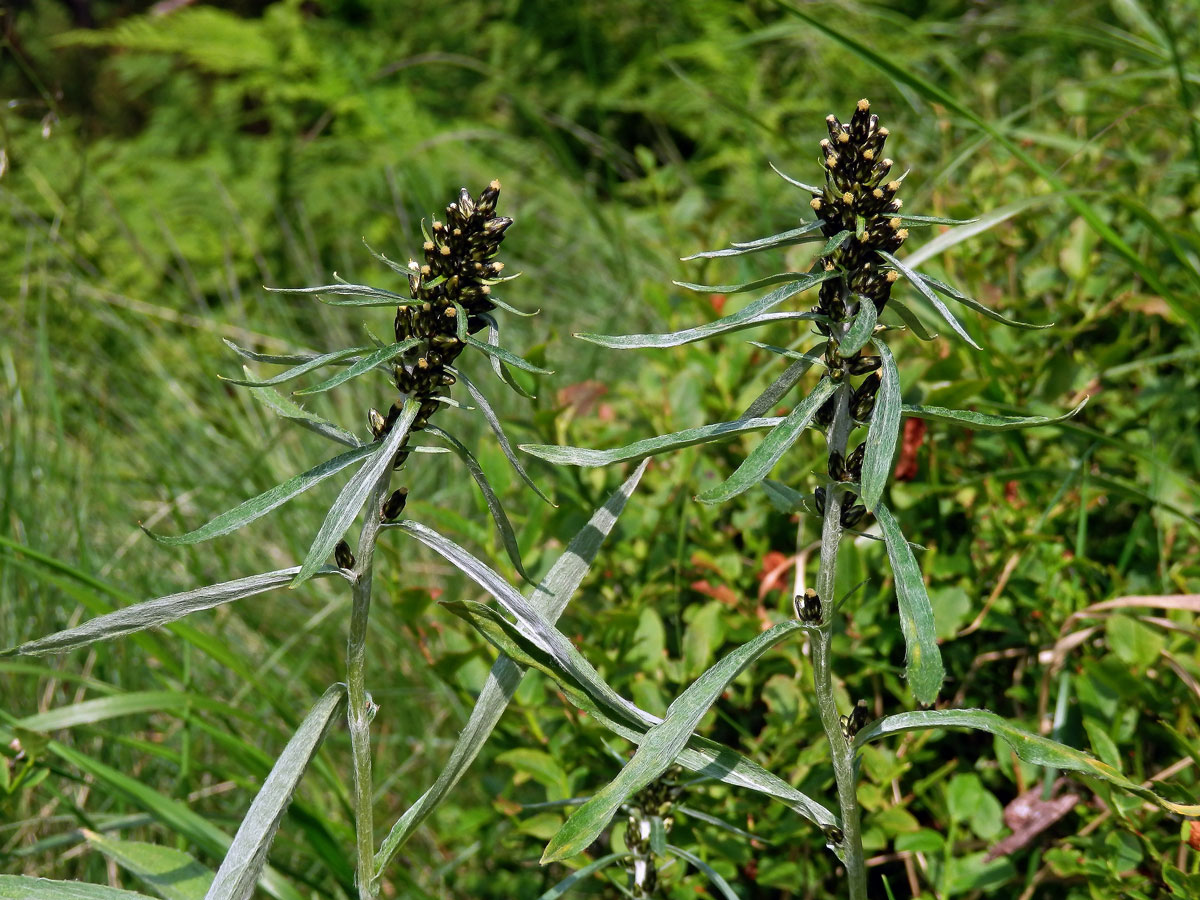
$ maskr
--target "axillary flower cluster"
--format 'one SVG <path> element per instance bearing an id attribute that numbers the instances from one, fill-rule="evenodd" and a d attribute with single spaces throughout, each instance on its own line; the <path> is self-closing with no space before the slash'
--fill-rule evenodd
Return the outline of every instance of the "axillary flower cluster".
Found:
<path id="1" fill-rule="evenodd" d="M 880 385 L 880 357 L 864 354 L 861 349 L 843 354 L 841 343 L 864 302 L 873 304 L 877 315 L 883 311 L 899 273 L 881 268 L 879 251 L 894 253 L 909 236 L 899 215 L 903 201 L 896 197 L 903 178 L 888 180 L 894 161 L 882 155 L 889 129 L 880 127 L 867 99 L 860 100 L 848 125 L 829 114 L 826 120 L 829 136 L 820 142 L 826 176 L 824 190 L 815 193 L 810 205 L 824 223 L 821 230 L 829 241 L 820 262 L 825 271 L 841 271 L 845 275 L 822 282 L 815 311 L 824 317 L 815 327 L 828 338 L 823 359 L 831 381 L 841 382 L 848 376 L 868 376 L 852 391 L 848 408 L 856 425 L 865 424 L 869 420 Z M 866 446 L 861 444 L 848 454 L 832 449 L 829 458 L 828 474 L 836 482 L 859 482 Z M 841 525 L 852 528 L 867 512 L 851 494 L 841 508 Z M 831 397 L 817 413 L 817 422 L 824 427 L 832 424 L 836 399 Z M 820 512 L 824 513 L 824 489 L 818 488 L 815 498 Z"/>

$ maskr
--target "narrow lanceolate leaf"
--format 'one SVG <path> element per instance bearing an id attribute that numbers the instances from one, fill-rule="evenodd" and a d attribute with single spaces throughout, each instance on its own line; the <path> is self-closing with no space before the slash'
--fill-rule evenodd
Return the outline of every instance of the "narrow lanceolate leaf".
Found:
<path id="1" fill-rule="evenodd" d="M 205 900 L 249 900 L 265 866 L 269 849 L 298 784 L 316 753 L 329 727 L 337 715 L 346 693 L 345 685 L 338 684 L 329 688 L 301 723 L 274 765 L 243 819 L 218 871 Z"/>
<path id="2" fill-rule="evenodd" d="M 793 296 L 838 274 L 838 272 L 821 272 L 804 275 L 749 304 L 739 311 L 708 324 L 670 333 L 626 335 L 601 335 L 585 333 L 575 334 L 580 339 L 603 346 L 615 349 L 657 348 L 678 346 L 707 338 L 715 335 L 750 326 L 759 315 L 768 311 Z"/>
<path id="3" fill-rule="evenodd" d="M 496 611 L 482 604 L 463 602 L 443 602 L 443 606 L 469 623 L 499 650 L 524 666 L 535 668 L 557 683 L 568 700 L 617 735 L 636 744 L 642 741 L 646 732 L 663 720 L 623 700 L 621 705 L 613 705 L 608 698 L 612 690 L 595 675 L 595 681 L 577 681 L 556 664 L 552 654 L 538 645 Z M 828 809 L 795 789 L 748 758 L 719 743 L 693 735 L 686 749 L 680 752 L 676 762 L 691 771 L 707 775 L 730 785 L 755 791 L 778 800 L 803 817 L 821 826 L 836 824 L 836 819 Z M 555 640 L 563 645 L 563 653 L 582 658 L 579 653 L 565 636 L 555 630 Z M 589 668 L 585 659 L 576 668 Z"/>
<path id="4" fill-rule="evenodd" d="M 737 469 L 725 482 L 698 495 L 697 499 L 706 503 L 719 503 L 737 496 L 762 481 L 786 451 L 792 446 L 812 420 L 823 403 L 833 394 L 837 387 L 829 378 L 823 378 L 808 396 L 778 425 L 763 440 L 746 458 Z"/>
<path id="5" fill-rule="evenodd" d="M 376 444 L 359 447 L 331 459 L 221 514 L 199 528 L 180 536 L 159 535 L 144 528 L 146 534 L 157 542 L 166 545 L 178 545 L 193 544 L 231 533 L 280 506 L 334 474 L 371 455 L 378 450 Z"/>
<path id="6" fill-rule="evenodd" d="M 0 652 L 0 656 L 27 655 L 40 655 L 67 650 L 102 640 L 106 640 L 170 623 L 190 614 L 285 586 L 300 572 L 299 566 L 284 569 L 174 594 L 126 607 L 88 621 L 78 626 Z M 314 575 L 343 574 L 336 567 L 320 567 Z"/>
<path id="7" fill-rule="evenodd" d="M 532 585 L 537 585 L 527 573 L 522 562 L 516 535 L 499 499 L 474 455 L 456 438 L 436 426 L 430 425 L 425 429 L 428 433 L 444 440 L 455 454 L 462 460 L 479 488 L 489 512 L 496 526 L 506 552 L 514 567 L 524 580 Z"/>
<path id="8" fill-rule="evenodd" d="M 457 372 L 457 376 L 476 403 L 497 440 L 505 457 L 518 475 L 541 499 L 553 506 L 552 502 L 533 481 L 517 457 L 505 433 L 498 417 L 486 397 L 468 377 L 461 372 Z"/>
<path id="9" fill-rule="evenodd" d="M 872 340 L 881 358 L 881 381 L 870 421 L 860 483 L 861 487 L 861 498 L 868 511 L 873 512 L 882 495 L 888 477 L 891 472 L 892 460 L 898 440 L 901 412 L 901 393 L 898 370 L 894 358 L 886 344 L 879 340 Z"/>
<path id="10" fill-rule="evenodd" d="M 1002 431 L 1036 427 L 1055 424 L 1071 419 L 1083 409 L 1087 402 L 1086 398 L 1075 407 L 1059 416 L 1013 416 L 986 414 L 970 410 L 954 410 L 933 406 L 903 405 L 902 412 L 903 416 L 956 424 L 973 430 Z"/>
<path id="11" fill-rule="evenodd" d="M 629 857 L 631 853 L 626 852 L 622 853 L 612 853 L 597 859 L 578 869 L 541 895 L 537 900 L 557 900 L 570 892 L 576 885 L 615 862 Z"/>
<path id="12" fill-rule="evenodd" d="M 714 294 L 730 294 L 741 293 L 781 283 L 792 282 L 805 277 L 805 273 L 791 272 L 785 272 L 776 274 L 745 283 L 722 285 L 707 285 L 695 283 L 677 281 L 673 282 L 677 286 L 693 291 Z"/>
<path id="13" fill-rule="evenodd" d="M 922 278 L 919 274 L 888 252 L 881 250 L 877 253 L 899 271 L 935 308 L 951 328 L 971 346 L 980 349 L 979 345 L 974 341 L 946 306 Z"/>
<path id="14" fill-rule="evenodd" d="M 542 857 L 542 864 L 568 858 L 582 852 L 596 839 L 628 797 L 646 786 L 666 770 L 684 748 L 699 722 L 731 681 L 747 666 L 784 637 L 802 627 L 796 620 L 777 625 L 731 653 L 707 671 L 670 705 L 662 723 L 650 729 L 631 760 L 614 779 L 574 812 L 549 843 Z"/>
<path id="15" fill-rule="evenodd" d="M 922 274 L 918 276 L 930 287 L 989 318 L 1007 325 L 1021 329 L 1034 330 L 1039 330 L 1053 327 L 1053 323 L 1040 325 L 1023 322 L 1008 317 L 988 307 L 979 301 L 964 294 L 952 286 L 944 283 L 927 275 Z"/>
<path id="16" fill-rule="evenodd" d="M 729 900 L 741 900 L 724 878 L 703 860 L 694 854 L 682 848 L 672 845 L 667 845 L 666 849 L 669 853 L 678 857 L 693 865 L 705 875 L 720 895 Z"/>
<path id="17" fill-rule="evenodd" d="M 546 375 L 553 374 L 553 370 L 548 370 L 538 366 L 502 347 L 481 341 L 470 335 L 466 335 L 465 343 L 496 359 L 501 362 L 532 373 Z"/>
<path id="18" fill-rule="evenodd" d="M 379 881 L 386 866 L 420 824 L 432 813 L 458 782 L 479 753 L 512 698 L 523 675 L 523 670 L 509 657 L 502 655 L 495 662 L 468 720 L 444 768 L 434 783 L 404 814 L 393 826 L 375 858 L 375 882 Z M 529 604 L 551 624 L 556 621 L 586 575 L 605 540 L 611 532 L 647 467 L 644 463 L 626 480 L 571 541 L 530 597 Z"/>
<path id="19" fill-rule="evenodd" d="M 758 239 L 742 242 L 732 242 L 729 249 L 701 252 L 681 259 L 684 261 L 735 256 L 806 242 L 816 241 L 822 238 L 821 229 L 826 223 L 820 219 L 793 229 Z"/>
<path id="20" fill-rule="evenodd" d="M 920 340 L 928 342 L 936 339 L 938 335 L 930 332 L 916 314 L 903 303 L 893 298 L 888 301 L 887 309 L 895 313 L 909 330 Z"/>
<path id="21" fill-rule="evenodd" d="M 488 354 L 488 361 L 495 375 L 518 395 L 527 399 L 534 399 L 534 395 L 528 392 L 514 377 L 500 357 L 495 354 Z M 484 312 L 478 315 L 487 323 L 486 336 L 486 343 L 488 347 L 500 350 L 500 329 L 494 318 Z"/>
<path id="22" fill-rule="evenodd" d="M 818 254 L 821 258 L 828 256 L 834 252 L 853 235 L 853 231 L 843 230 L 829 238 Z"/>
<path id="23" fill-rule="evenodd" d="M 859 308 L 854 320 L 839 344 L 838 352 L 841 357 L 848 358 L 855 356 L 873 335 L 877 322 L 878 314 L 874 303 L 868 298 L 860 297 Z"/>
<path id="24" fill-rule="evenodd" d="M 799 181 L 787 175 L 772 163 L 768 163 L 774 172 L 786 181 L 796 187 L 816 195 L 823 194 L 823 188 L 810 185 Z"/>
<path id="25" fill-rule="evenodd" d="M 320 354 L 309 352 L 286 354 L 267 354 L 254 351 L 243 347 L 228 339 L 223 339 L 223 342 L 242 358 L 254 362 L 283 365 L 297 365 L 317 358 Z"/>
<path id="26" fill-rule="evenodd" d="M 195 699 L 182 691 L 136 691 L 127 693 L 105 696 L 53 708 L 15 721 L 12 725 L 31 732 L 47 733 L 84 725 L 90 725 L 126 716 L 186 709 Z"/>
<path id="27" fill-rule="evenodd" d="M 59 881 L 15 875 L 0 875 L 0 900 L 153 900 L 146 895 L 104 886 L 71 881 Z"/>
<path id="28" fill-rule="evenodd" d="M 901 626 L 906 645 L 906 677 L 917 700 L 924 705 L 932 705 L 937 699 L 945 674 L 936 637 L 934 613 L 917 562 L 894 517 L 885 505 L 881 503 L 875 507 L 875 514 L 884 538 L 889 559 L 894 576 Z"/>
<path id="29" fill-rule="evenodd" d="M 352 524 L 375 485 L 388 474 L 398 451 L 405 441 L 419 410 L 419 403 L 411 398 L 406 400 L 398 419 L 381 442 L 371 445 L 375 450 L 343 488 L 328 512 L 300 570 L 290 586 L 297 587 L 317 572 L 333 552 L 335 546 Z"/>
<path id="30" fill-rule="evenodd" d="M 728 439 L 741 434 L 773 428 L 784 420 L 779 417 L 742 419 L 703 426 L 643 440 L 618 448 L 599 450 L 566 446 L 523 444 L 520 450 L 555 464 L 594 467 L 629 461 L 638 461 L 656 455 L 692 446 Z"/>
<path id="31" fill-rule="evenodd" d="M 821 361 L 819 353 L 823 352 L 826 345 L 822 344 L 809 355 L 796 353 L 793 361 L 775 380 L 770 386 L 743 411 L 741 418 L 745 419 L 760 416 L 774 408 L 800 381 L 814 363 Z M 790 351 L 784 351 L 784 355 L 790 355 Z"/>
<path id="32" fill-rule="evenodd" d="M 172 847 L 113 838 L 84 829 L 82 833 L 90 846 L 120 867 L 135 876 L 144 885 L 164 900 L 205 900 L 214 873 L 185 852 Z"/>
<path id="33" fill-rule="evenodd" d="M 272 388 L 266 387 L 251 387 L 250 391 L 253 397 L 278 415 L 327 438 L 350 447 L 355 448 L 363 446 L 362 441 L 352 433 L 310 412 Z M 251 378 L 252 374 L 247 367 L 242 367 L 247 377 Z"/>
<path id="34" fill-rule="evenodd" d="M 958 219 L 934 216 L 914 215 L 900 215 L 901 225 L 910 226 L 947 225 L 965 225 L 974 223 L 980 220 L 975 218 L 969 219 Z"/>
<path id="35" fill-rule="evenodd" d="M 313 357 L 279 374 L 263 380 L 233 379 L 221 378 L 230 383 L 244 386 L 257 387 L 271 386 L 286 382 L 326 365 L 334 364 L 370 350 L 370 347 L 353 347 L 331 352 Z"/>
<path id="36" fill-rule="evenodd" d="M 311 387 L 295 391 L 295 395 L 309 395 L 327 391 L 371 370 L 383 363 L 388 362 L 419 343 L 419 339 L 413 338 L 408 340 L 386 346 L 364 356 L 352 365 L 331 377 Z"/>
<path id="37" fill-rule="evenodd" d="M 992 712 L 979 709 L 947 709 L 906 712 L 878 719 L 856 735 L 854 744 L 859 747 L 872 740 L 901 732 L 942 728 L 967 728 L 985 731 L 1003 739 L 1022 760 L 1030 764 L 1077 772 L 1109 782 L 1122 789 L 1180 815 L 1195 817 L 1200 815 L 1200 805 L 1181 804 L 1165 799 L 1150 789 L 1128 779 L 1116 769 L 1084 752 L 1044 737 L 1025 731 Z"/>
<path id="38" fill-rule="evenodd" d="M 337 283 L 328 285 L 304 288 L 277 288 L 265 287 L 266 291 L 282 293 L 323 295 L 330 294 L 354 298 L 345 300 L 328 300 L 321 296 L 317 298 L 329 305 L 367 307 L 380 306 L 410 305 L 422 302 L 413 298 L 368 286 L 345 283 Z"/>

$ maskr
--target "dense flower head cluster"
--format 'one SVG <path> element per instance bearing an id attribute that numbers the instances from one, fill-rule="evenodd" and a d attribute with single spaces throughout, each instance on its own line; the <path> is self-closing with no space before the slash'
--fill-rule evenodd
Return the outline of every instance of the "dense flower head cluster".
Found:
<path id="1" fill-rule="evenodd" d="M 456 201 L 447 205 L 445 221 L 433 220 L 423 248 L 424 264 L 409 263 L 409 287 L 414 303 L 398 306 L 394 325 L 396 342 L 416 341 L 394 367 L 394 383 L 402 395 L 394 402 L 386 418 L 372 409 L 369 422 L 376 438 L 387 432 L 396 420 L 406 398 L 413 397 L 421 403 L 412 431 L 422 430 L 442 404 L 439 398 L 457 381 L 449 368 L 465 348 L 464 334 L 473 334 L 488 324 L 487 316 L 497 305 L 490 300 L 491 286 L 499 278 L 504 264 L 494 259 L 512 218 L 494 216 L 501 185 L 494 180 L 476 199 L 463 187 Z M 405 450 L 398 455 L 398 463 L 407 458 Z"/>

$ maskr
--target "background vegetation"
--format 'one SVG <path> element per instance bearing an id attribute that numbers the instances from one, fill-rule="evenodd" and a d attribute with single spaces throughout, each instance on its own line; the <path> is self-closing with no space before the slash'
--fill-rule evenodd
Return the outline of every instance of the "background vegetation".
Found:
<path id="1" fill-rule="evenodd" d="M 672 279 L 729 283 L 764 274 L 765 260 L 677 263 L 680 255 L 789 227 L 808 207 L 766 164 L 812 181 L 824 117 L 868 96 L 889 127 L 913 212 L 1003 219 L 944 259 L 955 282 L 1016 318 L 1059 325 L 1039 334 L 968 322 L 984 353 L 947 340 L 893 344 L 913 402 L 1047 413 L 1093 398 L 1073 424 L 1024 433 L 909 432 L 890 502 L 923 554 L 950 676 L 947 697 L 1043 727 L 1065 690 L 1064 738 L 1143 780 L 1164 772 L 1194 793 L 1200 660 L 1196 639 L 1200 312 L 1200 15 L 1191 3 L 1113 2 L 804 4 L 802 10 L 876 54 L 859 51 L 766 0 L 394 3 L 383 0 L 155 5 L 37 1 L 3 13 L 0 197 L 0 645 L 9 646 L 118 605 L 299 560 L 336 485 L 324 485 L 240 535 L 184 550 L 154 546 L 136 525 L 182 531 L 330 455 L 316 436 L 286 428 L 215 377 L 239 372 L 221 337 L 269 351 L 346 346 L 389 327 L 386 311 L 364 315 L 261 289 L 327 282 L 331 274 L 388 287 L 395 279 L 360 243 L 402 260 L 419 247 L 419 224 L 458 190 L 502 179 L 508 265 L 525 273 L 503 296 L 543 315 L 510 325 L 510 342 L 556 370 L 533 403 L 503 401 L 510 433 L 524 441 L 601 446 L 735 416 L 776 370 L 772 357 L 740 340 L 618 357 L 571 339 L 572 331 L 655 331 L 716 316 L 723 300 L 673 288 Z M 26 761 L 0 764 L 0 871 L 123 883 L 78 828 L 182 847 L 215 864 L 199 832 L 162 812 L 169 797 L 231 832 L 291 729 L 340 671 L 349 598 L 313 582 L 194 618 L 159 635 L 106 644 L 50 662 L 0 661 L 0 727 L 25 726 Z M 983 852 L 1008 833 L 1002 807 L 1044 777 L 979 734 L 881 744 L 864 754 L 866 844 L 898 896 L 1188 897 L 1181 872 L 1200 872 L 1187 824 L 1089 784 L 1063 820 L 1013 854 L 985 864 Z M 777 575 L 792 549 L 796 524 L 760 491 L 713 509 L 690 498 L 728 473 L 751 439 L 715 450 L 690 450 L 654 463 L 590 582 L 562 620 L 609 682 L 655 712 L 721 653 L 790 611 L 790 590 Z M 405 851 L 385 888 L 403 897 L 533 897 L 566 874 L 535 862 L 563 812 L 536 804 L 588 794 L 615 773 L 620 748 L 531 675 L 473 772 Z M 370 645 L 381 822 L 392 822 L 436 776 L 492 657 L 435 599 L 474 591 L 413 543 L 386 538 Z M 753 841 L 681 813 L 674 834 L 751 897 L 829 897 L 837 882 L 817 831 L 756 797 L 698 784 L 680 802 L 761 836 Z M 741 677 L 705 727 L 816 797 L 832 783 L 798 642 L 788 643 Z M 344 897 L 352 882 L 347 736 L 336 729 L 285 822 L 271 859 L 312 897 Z M 834 653 L 849 697 L 867 696 L 877 714 L 910 704 L 883 549 L 864 543 L 843 566 L 847 588 L 866 578 Z M 530 469 L 559 505 L 551 511 L 514 479 L 489 439 L 476 450 L 517 525 L 528 565 L 542 568 L 618 480 L 619 471 Z M 412 475 L 409 510 L 507 566 L 472 488 L 433 457 Z M 312 408 L 363 432 L 366 407 L 391 402 L 384 383 L 319 396 Z M 809 438 L 775 476 L 802 489 L 824 450 Z M 1191 594 L 1181 610 L 1086 607 L 1112 598 Z M 669 896 L 693 897 L 700 888 L 675 868 L 663 872 Z M 771 272 L 806 265 L 812 247 L 791 249 Z M 991 132 L 963 118 L 929 84 L 972 112 Z M 477 436 L 475 419 L 452 410 L 455 428 Z M 617 888 L 595 879 L 579 890 L 615 897 Z"/>

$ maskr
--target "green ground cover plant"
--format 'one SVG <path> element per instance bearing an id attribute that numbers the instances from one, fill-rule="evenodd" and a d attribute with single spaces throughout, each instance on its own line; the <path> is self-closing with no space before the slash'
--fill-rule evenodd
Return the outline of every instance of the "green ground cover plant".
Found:
<path id="1" fill-rule="evenodd" d="M 808 182 L 822 116 L 868 93 L 887 113 L 908 211 L 972 223 L 915 225 L 897 260 L 1014 319 L 1055 328 L 1022 332 L 976 316 L 934 289 L 982 352 L 957 337 L 902 274 L 882 314 L 902 393 L 897 453 L 879 501 L 913 542 L 946 676 L 934 713 L 980 708 L 1092 755 L 1171 802 L 1194 803 L 1198 418 L 1195 394 L 1198 186 L 1195 13 L 1184 5 L 1117 3 L 902 6 L 600 3 L 461 4 L 398 19 L 391 4 L 182 5 L 146 15 L 117 3 L 31 4 L 4 16 L 0 381 L 0 646 L 17 646 L 151 598 L 301 564 L 357 457 L 247 528 L 196 545 L 156 546 L 140 529 L 177 536 L 343 452 L 373 454 L 375 420 L 335 432 L 395 396 L 390 367 L 308 396 L 289 395 L 393 344 L 384 315 L 261 286 L 374 284 L 408 297 L 406 261 L 457 187 L 502 178 L 512 228 L 497 294 L 541 317 L 491 310 L 509 345 L 551 376 L 506 372 L 530 400 L 494 381 L 478 347 L 461 359 L 512 444 L 603 448 L 605 467 L 557 467 L 515 453 L 552 506 L 533 495 L 462 379 L 441 408 L 393 485 L 411 488 L 399 520 L 433 525 L 449 544 L 383 524 L 375 556 L 364 674 L 378 712 L 371 722 L 373 849 L 394 842 L 377 887 L 382 896 L 621 896 L 632 887 L 675 898 L 728 887 L 739 896 L 837 896 L 849 883 L 825 833 L 796 814 L 800 796 L 843 816 L 804 629 L 774 644 L 719 693 L 684 754 L 731 748 L 776 795 L 670 768 L 631 798 L 585 855 L 538 866 L 543 847 L 627 764 L 635 740 L 715 664 L 791 618 L 819 569 L 814 488 L 826 484 L 830 459 L 822 429 L 805 428 L 766 480 L 722 504 L 699 504 L 757 451 L 823 373 L 823 361 L 717 443 L 705 423 L 736 421 L 803 352 L 804 295 L 767 311 L 759 331 L 621 354 L 569 334 L 674 334 L 725 319 L 810 270 L 831 234 L 752 255 L 674 262 L 697 248 L 792 229 L 818 216 L 763 163 Z M 1 659 L 0 872 L 154 895 L 202 896 L 244 821 L 265 834 L 280 815 L 262 890 L 314 897 L 356 896 L 362 802 L 339 683 L 355 598 L 345 576 L 325 571 L 294 592 L 281 588 L 62 656 Z M 1198 871 L 1187 820 L 1098 782 L 1025 761 L 989 732 L 959 729 L 882 737 L 857 747 L 863 866 L 871 889 L 906 896 L 1189 897 Z M 839 714 L 920 715 L 879 519 L 867 512 L 841 540 L 829 634 L 830 676 Z M 539 593 L 592 519 L 613 532 L 557 622 L 559 658 L 540 652 L 441 551 L 491 568 L 491 588 L 553 620 Z M 223 339 L 262 357 L 308 357 L 362 347 L 302 381 L 245 389 Z M 554 680 L 576 650 L 624 703 L 581 714 L 591 695 Z M 966 430 L 932 410 L 967 410 L 977 417 L 1062 416 L 1087 399 L 1075 417 L 1034 429 Z M 635 471 L 636 443 L 683 430 L 697 440 Z M 760 282 L 741 294 L 671 287 L 670 280 L 713 288 Z M 271 770 L 298 770 L 312 756 L 295 794 Z M 460 735 L 490 733 L 473 764 Z M 243 357 L 260 381 L 282 369 Z M 442 428 L 475 458 L 466 466 Z"/>

